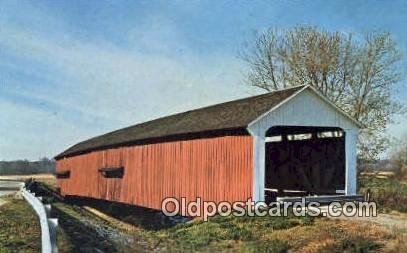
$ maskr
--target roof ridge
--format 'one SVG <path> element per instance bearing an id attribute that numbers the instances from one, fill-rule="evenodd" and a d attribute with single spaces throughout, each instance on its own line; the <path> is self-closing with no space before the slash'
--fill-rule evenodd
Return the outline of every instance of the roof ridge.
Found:
<path id="1" fill-rule="evenodd" d="M 185 114 L 192 112 L 207 109 L 213 107 L 229 104 L 231 104 L 249 99 L 254 99 L 268 96 L 273 95 L 276 93 L 285 91 L 293 89 L 308 86 L 306 85 L 296 85 L 298 86 L 293 86 L 288 88 L 277 90 L 272 91 L 265 93 L 257 95 L 245 97 L 229 101 L 214 104 L 201 107 L 171 114 L 138 123 L 133 124 L 129 126 L 108 132 L 88 139 L 76 144 L 79 144 L 98 137 L 99 137 L 115 133 L 116 132 L 132 128 L 136 126 L 140 126 L 144 124 L 150 123 L 154 121 L 159 120 L 170 117 Z"/>
<path id="2" fill-rule="evenodd" d="M 195 108 L 180 112 L 175 113 L 145 121 L 123 128 L 109 132 L 110 133 L 121 130 L 133 127 L 134 126 L 139 125 L 161 119 L 186 113 L 196 111 L 203 109 L 207 109 L 212 107 L 235 103 L 239 101 L 243 101 L 249 99 L 253 99 L 268 96 L 273 95 L 276 93 L 285 91 L 297 88 L 308 86 L 309 85 L 296 85 L 298 86 L 293 86 L 288 88 L 277 90 L 271 91 L 266 93 L 240 98 L 233 100 L 218 103 L 200 107 Z"/>
<path id="3" fill-rule="evenodd" d="M 277 90 L 253 96 L 246 97 L 224 102 L 201 107 L 161 117 L 138 123 L 90 138 L 75 144 L 57 156 L 68 155 L 75 152 L 75 150 L 79 151 L 90 150 L 102 146 L 104 142 L 111 144 L 118 144 L 124 140 L 129 141 L 133 141 L 148 138 L 168 136 L 182 133 L 185 129 L 184 133 L 224 129 L 236 127 L 242 127 L 248 124 L 254 116 L 273 106 L 273 105 L 292 93 L 305 87 L 307 85 L 291 86 L 285 89 Z M 221 116 L 224 111 L 228 120 L 225 120 L 225 115 Z"/>

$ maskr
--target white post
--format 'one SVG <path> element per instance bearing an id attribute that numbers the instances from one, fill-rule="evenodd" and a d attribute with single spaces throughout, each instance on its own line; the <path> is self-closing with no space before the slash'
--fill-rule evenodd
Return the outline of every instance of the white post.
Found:
<path id="1" fill-rule="evenodd" d="M 58 253 L 57 243 L 58 225 L 58 219 L 54 218 L 48 218 L 48 222 L 50 233 L 50 238 L 52 249 L 52 253 Z"/>
<path id="2" fill-rule="evenodd" d="M 265 134 L 253 134 L 253 171 L 253 194 L 252 199 L 254 202 L 263 201 L 265 200 L 264 192 L 265 184 Z"/>
<path id="3" fill-rule="evenodd" d="M 45 206 L 44 204 L 45 213 L 46 211 L 47 218 L 50 218 L 51 216 L 51 205 L 50 204 L 46 204 Z"/>
<path id="4" fill-rule="evenodd" d="M 345 185 L 345 194 L 348 195 L 355 195 L 356 193 L 357 170 L 357 156 L 356 147 L 357 135 L 357 131 L 350 129 L 349 129 L 345 131 L 345 156 L 346 162 Z"/>

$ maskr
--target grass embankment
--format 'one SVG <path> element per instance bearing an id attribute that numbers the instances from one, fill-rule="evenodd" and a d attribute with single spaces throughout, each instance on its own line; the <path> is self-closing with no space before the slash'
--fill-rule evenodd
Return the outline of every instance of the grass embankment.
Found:
<path id="1" fill-rule="evenodd" d="M 352 221 L 330 220 L 325 218 L 295 217 L 212 217 L 208 222 L 200 221 L 193 221 L 171 226 L 166 222 L 162 222 L 159 215 L 149 212 L 141 213 L 135 209 L 137 217 L 127 209 L 125 217 L 121 215 L 120 220 L 127 221 L 126 226 L 122 226 L 116 222 L 111 222 L 99 217 L 79 206 L 60 202 L 55 202 L 54 209 L 60 220 L 61 233 L 58 242 L 60 252 L 73 252 L 79 249 L 100 249 L 106 252 L 147 252 L 151 251 L 170 252 L 284 252 L 288 250 L 310 252 L 366 252 L 378 250 L 384 245 L 387 240 L 393 240 L 395 236 L 375 225 Z M 102 211 L 119 209 L 120 205 L 114 204 L 106 205 L 102 208 L 97 208 Z M 118 216 L 112 213 L 108 217 Z"/>
<path id="2" fill-rule="evenodd" d="M 286 252 L 287 250 L 309 252 L 341 252 L 345 251 L 352 252 L 367 252 L 379 249 L 383 243 L 383 239 L 390 238 L 389 234 L 374 225 L 358 223 L 352 223 L 344 221 L 335 221 L 322 218 L 312 219 L 306 218 L 284 217 L 216 217 L 207 222 L 202 221 L 178 225 L 173 228 L 160 231 L 156 234 L 164 241 L 167 240 L 171 243 L 166 248 L 172 251 L 177 250 L 214 252 L 219 251 L 248 252 Z"/>
<path id="3" fill-rule="evenodd" d="M 169 227 L 167 223 L 161 227 L 158 216 L 150 213 L 136 217 L 131 217 L 132 222 L 130 230 L 127 222 L 126 229 L 116 223 L 103 220 L 80 207 L 59 202 L 54 204 L 54 209 L 60 220 L 61 233 L 58 242 L 60 252 L 74 252 L 80 249 L 98 249 L 108 252 L 138 252 L 142 251 L 179 252 L 284 252 L 288 250 L 308 252 L 366 252 L 378 250 L 384 245 L 387 240 L 391 240 L 395 237 L 376 225 L 357 222 L 334 220 L 323 218 L 272 217 L 212 217 L 208 222 L 200 221 L 193 221 Z M 110 231 L 110 235 L 104 236 L 99 231 L 106 235 L 106 231 Z M 150 218 L 150 226 L 145 223 Z M 106 205 L 106 209 L 113 208 Z"/>
<path id="4" fill-rule="evenodd" d="M 324 218 L 270 217 L 213 217 L 208 222 L 196 221 L 173 225 L 157 213 L 137 208 L 104 202 L 96 202 L 90 206 L 108 215 L 113 220 L 105 220 L 82 207 L 90 203 L 65 203 L 51 198 L 47 198 L 53 205 L 53 215 L 59 219 L 58 247 L 60 252 L 80 252 L 84 251 L 93 252 L 100 250 L 107 252 L 134 252 L 158 250 L 164 252 L 194 251 L 209 252 L 227 251 L 240 252 L 285 252 L 289 250 L 307 252 L 365 252 L 386 250 L 389 244 L 403 245 L 406 238 L 402 238 L 396 234 L 376 225 L 363 222 L 338 220 L 332 220 Z M 0 252 L 38 252 L 40 248 L 40 230 L 36 215 L 23 200 L 13 200 L 0 207 Z M 360 177 L 359 187 L 361 194 L 369 188 L 372 193 L 372 197 L 384 211 L 396 210 L 407 213 L 407 180 L 399 180 L 391 176 L 375 176 L 369 175 Z M 52 179 L 45 182 L 48 187 L 53 184 Z"/>
<path id="5" fill-rule="evenodd" d="M 0 206 L 0 253 L 11 252 L 40 252 L 41 248 L 41 231 L 38 218 L 35 213 L 28 204 L 23 200 L 8 198 L 6 203 Z"/>
<path id="6" fill-rule="evenodd" d="M 358 187 L 359 185 L 359 193 L 364 194 L 369 188 L 371 192 L 371 200 L 376 202 L 378 205 L 379 211 L 385 212 L 389 212 L 395 210 L 401 212 L 407 212 L 407 178 L 398 178 L 391 174 L 387 175 L 374 175 L 376 174 L 364 175 L 362 174 L 359 178 Z"/>
<path id="7" fill-rule="evenodd" d="M 88 201 L 67 203 L 49 199 L 53 204 L 53 212 L 59 219 L 61 229 L 58 240 L 59 252 L 74 252 L 83 249 L 93 250 L 98 249 L 108 252 L 135 252 L 146 251 L 175 252 L 189 252 L 193 251 L 208 252 L 282 252 L 290 251 L 297 252 L 373 252 L 378 251 L 397 252 L 394 247 L 388 251 L 390 244 L 399 245 L 404 245 L 403 240 L 400 236 L 378 225 L 354 220 L 333 220 L 325 218 L 295 217 L 212 217 L 208 222 L 196 221 L 173 225 L 157 213 L 143 209 L 107 202 Z M 372 189 L 373 195 L 378 197 L 383 195 L 376 194 L 376 189 L 399 199 L 406 196 L 404 190 L 398 193 L 394 182 L 389 179 L 384 183 L 378 179 L 367 178 L 361 183 L 362 191 L 368 187 Z M 84 204 L 105 214 L 112 219 L 104 219 L 85 209 Z M 397 199 L 397 209 L 400 203 Z"/>

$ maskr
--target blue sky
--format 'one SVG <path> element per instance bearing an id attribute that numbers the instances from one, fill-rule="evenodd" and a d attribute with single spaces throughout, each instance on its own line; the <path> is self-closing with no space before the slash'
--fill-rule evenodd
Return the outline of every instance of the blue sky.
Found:
<path id="1" fill-rule="evenodd" d="M 27 158 L 33 160 L 43 156 L 51 157 L 78 141 L 119 128 L 161 116 L 205 105 L 251 95 L 260 92 L 248 88 L 242 81 L 247 66 L 237 57 L 237 51 L 244 41 L 256 30 L 263 30 L 270 27 L 287 28 L 300 24 L 315 25 L 330 30 L 359 33 L 374 29 L 388 30 L 405 56 L 407 51 L 407 34 L 405 30 L 407 23 L 407 2 L 403 1 L 195 1 L 18 1 L 1 0 L 0 5 L 0 160 Z M 391 126 L 388 131 L 399 138 L 407 133 L 407 121 L 401 118 L 400 123 Z M 407 104 L 407 89 L 401 81 L 396 97 Z M 403 68 L 407 65 L 404 59 Z"/>

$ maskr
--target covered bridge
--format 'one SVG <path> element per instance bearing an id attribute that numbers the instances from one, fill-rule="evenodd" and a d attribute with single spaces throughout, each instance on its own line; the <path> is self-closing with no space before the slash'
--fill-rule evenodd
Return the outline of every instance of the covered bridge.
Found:
<path id="1" fill-rule="evenodd" d="M 282 196 L 292 194 L 304 195 L 341 194 L 352 195 L 356 193 L 356 145 L 359 123 L 342 111 L 311 86 L 298 86 L 292 88 L 237 100 L 189 111 L 157 119 L 115 131 L 78 143 L 55 157 L 57 161 L 57 183 L 63 195 L 87 197 L 121 202 L 160 210 L 162 200 L 167 197 L 184 198 L 192 201 L 199 197 L 203 200 L 214 201 L 246 201 L 249 197 L 256 201 L 262 201 L 274 196 Z"/>

